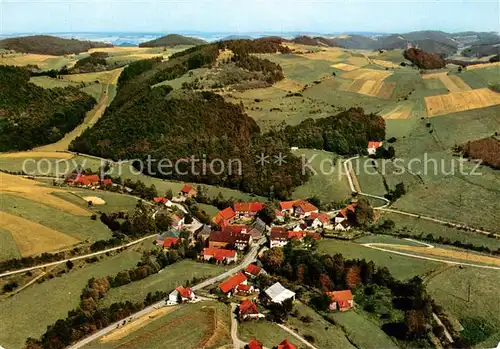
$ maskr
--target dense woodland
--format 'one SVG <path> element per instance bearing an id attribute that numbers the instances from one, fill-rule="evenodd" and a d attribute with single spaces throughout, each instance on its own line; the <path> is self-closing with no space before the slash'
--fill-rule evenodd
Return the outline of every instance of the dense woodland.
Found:
<path id="1" fill-rule="evenodd" d="M 368 141 L 381 141 L 385 139 L 385 122 L 382 117 L 375 114 L 365 114 L 362 108 L 352 108 L 334 116 L 318 119 L 308 119 L 295 126 L 286 126 L 284 130 L 271 131 L 270 136 L 278 138 L 282 137 L 289 145 L 304 148 L 321 149 L 337 153 L 343 155 L 362 154 L 366 153 Z"/>
<path id="2" fill-rule="evenodd" d="M 30 73 L 25 69 L 8 66 L 0 66 L 0 151 L 19 150 L 26 150 L 40 145 L 52 143 L 57 141 L 83 121 L 85 115 L 96 103 L 95 99 L 74 87 L 47 89 L 29 83 Z"/>
<path id="3" fill-rule="evenodd" d="M 30 36 L 10 38 L 4 39 L 0 41 L 0 48 L 9 50 L 13 50 L 17 52 L 37 54 L 54 55 L 76 54 L 87 51 L 92 48 L 112 47 L 113 45 L 101 42 L 83 41 L 75 39 L 66 39 L 52 36 L 42 35 L 38 35 L 34 36 Z"/>
<path id="4" fill-rule="evenodd" d="M 139 47 L 165 47 L 183 45 L 201 45 L 206 44 L 206 41 L 196 38 L 175 34 L 170 34 L 150 41 L 144 42 L 139 44 Z"/>
<path id="5" fill-rule="evenodd" d="M 108 53 L 102 52 L 95 52 L 86 57 L 78 60 L 72 68 L 68 70 L 68 73 L 74 74 L 83 73 L 103 71 L 107 70 L 116 66 L 113 65 L 111 68 L 108 64 L 106 58 L 108 58 Z"/>
<path id="6" fill-rule="evenodd" d="M 411 48 L 403 52 L 404 57 L 421 69 L 440 69 L 445 67 L 446 63 L 444 59 L 439 55 L 434 53 L 429 53 L 415 48 Z"/>

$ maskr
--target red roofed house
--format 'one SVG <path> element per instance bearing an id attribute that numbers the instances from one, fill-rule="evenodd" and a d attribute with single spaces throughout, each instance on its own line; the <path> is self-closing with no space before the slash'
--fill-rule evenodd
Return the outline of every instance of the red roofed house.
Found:
<path id="1" fill-rule="evenodd" d="M 242 320 L 253 319 L 257 319 L 262 316 L 260 316 L 259 311 L 257 305 L 250 300 L 246 299 L 241 302 L 239 306 L 239 312 L 238 310 L 239 319 Z"/>
<path id="2" fill-rule="evenodd" d="M 236 217 L 236 213 L 234 211 L 231 207 L 228 207 L 223 210 L 219 211 L 213 219 L 213 222 L 218 225 L 222 227 L 228 226 L 229 225 L 233 222 Z"/>
<path id="3" fill-rule="evenodd" d="M 253 278 L 253 277 L 257 277 L 263 271 L 261 267 L 255 264 L 249 264 L 244 271 L 246 275 L 247 275 Z"/>
<path id="4" fill-rule="evenodd" d="M 254 339 L 253 339 L 248 342 L 248 343 L 245 347 L 245 349 L 263 349 L 263 344 L 260 342 Z"/>
<path id="5" fill-rule="evenodd" d="M 332 310 L 347 311 L 354 307 L 354 302 L 352 292 L 349 290 L 342 290 L 344 291 L 339 291 L 327 292 L 326 294 L 331 300 L 331 304 L 329 305 L 329 309 Z"/>
<path id="6" fill-rule="evenodd" d="M 349 215 L 351 215 L 355 213 L 355 211 L 357 204 L 355 201 L 341 210 L 339 212 L 335 218 L 335 230 L 339 230 L 344 231 L 348 230 L 352 227 L 349 221 Z"/>
<path id="7" fill-rule="evenodd" d="M 244 285 L 245 284 L 241 284 L 236 287 L 235 294 L 241 296 L 247 296 L 253 293 L 254 293 L 255 289 L 254 289 L 253 285 L 248 284 Z"/>
<path id="8" fill-rule="evenodd" d="M 176 304 L 190 301 L 194 300 L 196 296 L 195 295 L 190 288 L 186 288 L 182 286 L 179 286 L 173 291 L 169 294 L 168 304 Z"/>
<path id="9" fill-rule="evenodd" d="M 333 227 L 330 223 L 330 219 L 328 215 L 325 213 L 318 213 L 314 212 L 306 219 L 309 226 L 315 229 L 320 228 L 328 229 L 332 229 Z"/>
<path id="10" fill-rule="evenodd" d="M 378 148 L 380 148 L 383 144 L 383 142 L 370 141 L 368 144 L 368 146 L 367 150 L 369 155 L 375 155 Z"/>
<path id="11" fill-rule="evenodd" d="M 104 185 L 109 186 L 113 184 L 112 180 L 110 179 L 102 179 L 101 181 L 101 185 Z"/>
<path id="12" fill-rule="evenodd" d="M 270 248 L 277 247 L 282 247 L 286 245 L 288 241 L 288 233 L 284 227 L 274 227 L 271 229 L 270 236 Z"/>
<path id="13" fill-rule="evenodd" d="M 172 247 L 174 245 L 178 243 L 183 241 L 184 239 L 179 238 L 175 237 L 166 237 L 163 241 L 163 248 L 167 248 L 168 249 Z"/>
<path id="14" fill-rule="evenodd" d="M 304 218 L 309 216 L 314 213 L 318 213 L 319 211 L 317 207 L 307 201 L 303 200 L 298 200 L 294 205 L 294 213 L 296 217 L 300 218 Z"/>
<path id="15" fill-rule="evenodd" d="M 225 294 L 231 295 L 231 293 L 236 291 L 238 285 L 242 284 L 245 285 L 247 284 L 247 279 L 245 275 L 241 272 L 239 272 L 223 282 L 219 285 L 219 289 Z"/>
<path id="16" fill-rule="evenodd" d="M 167 198 L 163 197 L 156 197 L 152 200 L 156 203 L 162 205 L 168 206 L 168 207 L 172 206 L 172 203 Z"/>
<path id="17" fill-rule="evenodd" d="M 304 236 L 305 236 L 305 231 L 288 231 L 288 240 L 296 239 L 300 241 L 302 241 Z"/>
<path id="18" fill-rule="evenodd" d="M 264 205 L 264 203 L 258 202 L 252 202 L 246 203 L 244 202 L 234 203 L 234 210 L 236 213 L 238 217 L 252 217 L 256 215 L 259 211 L 263 209 Z"/>
<path id="19" fill-rule="evenodd" d="M 294 345 L 286 339 L 284 341 L 280 343 L 277 347 L 277 349 L 296 349 L 296 346 Z"/>
<path id="20" fill-rule="evenodd" d="M 237 252 L 233 250 L 222 249 L 218 248 L 212 248 L 208 247 L 210 248 L 204 248 L 203 252 L 202 250 L 202 255 L 204 260 L 208 261 L 213 258 L 219 262 L 221 262 L 225 261 L 228 263 L 232 262 L 236 262 L 237 258 Z"/>
<path id="21" fill-rule="evenodd" d="M 189 197 L 191 197 L 196 196 L 197 192 L 197 190 L 189 185 L 187 184 L 185 184 L 181 190 L 180 193 L 182 196 Z"/>
<path id="22" fill-rule="evenodd" d="M 321 238 L 321 234 L 316 232 L 314 232 L 306 231 L 306 236 L 310 237 L 316 240 L 320 240 Z"/>
<path id="23" fill-rule="evenodd" d="M 216 231 L 211 233 L 209 239 L 209 247 L 216 248 L 234 248 L 242 250 L 251 245 L 252 241 L 252 235 L 246 234 L 239 232 L 233 232 L 231 228 L 227 227 L 222 231 Z"/>
<path id="24" fill-rule="evenodd" d="M 292 215 L 294 212 L 294 205 L 300 200 L 294 200 L 290 201 L 286 201 L 280 202 L 280 206 L 281 212 L 285 215 Z"/>
<path id="25" fill-rule="evenodd" d="M 91 175 L 77 174 L 73 174 L 72 176 L 68 178 L 68 183 L 72 184 L 73 185 L 86 187 L 95 186 L 99 184 L 100 183 L 100 179 L 98 175 Z"/>

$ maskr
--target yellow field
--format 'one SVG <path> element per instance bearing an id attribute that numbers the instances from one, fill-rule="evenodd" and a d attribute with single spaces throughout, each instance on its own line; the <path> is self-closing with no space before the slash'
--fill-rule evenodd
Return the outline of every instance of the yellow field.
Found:
<path id="1" fill-rule="evenodd" d="M 350 57 L 347 59 L 347 63 L 360 67 L 364 66 L 369 64 L 369 62 L 366 58 L 362 57 Z"/>
<path id="2" fill-rule="evenodd" d="M 123 53 L 130 52 L 145 51 L 151 49 L 149 48 L 143 48 L 136 46 L 131 47 L 127 47 L 115 46 L 116 47 L 97 48 L 93 48 L 88 51 L 90 53 L 98 52 L 115 53 Z"/>
<path id="3" fill-rule="evenodd" d="M 372 61 L 376 64 L 382 66 L 382 67 L 393 68 L 400 68 L 400 66 L 392 62 L 388 61 L 373 59 Z"/>
<path id="4" fill-rule="evenodd" d="M 344 73 L 341 76 L 342 78 L 356 80 L 354 79 L 373 80 L 383 80 L 394 73 L 388 71 L 369 69 L 361 68 L 359 69 Z"/>
<path id="5" fill-rule="evenodd" d="M 12 159 L 25 158 L 27 159 L 36 157 L 37 158 L 49 158 L 66 159 L 70 159 L 75 156 L 71 153 L 65 152 L 53 152 L 51 151 L 45 152 L 23 151 L 25 152 L 7 153 L 0 153 L 0 159 Z"/>
<path id="6" fill-rule="evenodd" d="M 64 76 L 64 80 L 67 80 L 77 82 L 92 82 L 97 80 L 101 82 L 108 82 L 117 80 L 123 68 L 119 68 L 113 70 L 98 72 L 86 73 L 66 75 Z"/>
<path id="7" fill-rule="evenodd" d="M 445 72 L 438 73 L 426 74 L 422 75 L 422 79 L 439 79 L 445 86 L 450 92 L 455 92 L 466 91 L 471 90 L 470 86 L 465 83 L 459 76 L 453 75 L 449 75 Z"/>
<path id="8" fill-rule="evenodd" d="M 342 59 L 338 57 L 345 53 L 340 49 L 336 48 L 332 48 L 322 47 L 321 50 L 313 53 L 309 53 L 301 55 L 301 57 L 313 60 L 321 60 L 334 62 L 338 62 L 342 61 Z M 307 50 L 307 46 L 306 46 L 301 49 L 303 50 Z M 317 50 L 318 50 L 318 47 L 313 47 Z"/>
<path id="9" fill-rule="evenodd" d="M 394 109 L 390 112 L 381 116 L 386 120 L 405 119 L 409 119 L 412 110 L 412 106 L 399 105 L 399 106 Z"/>
<path id="10" fill-rule="evenodd" d="M 90 212 L 81 207 L 50 194 L 54 192 L 61 192 L 62 190 L 41 186 L 38 182 L 28 179 L 0 172 L 0 194 L 5 193 L 17 196 L 36 202 L 53 207 L 57 209 L 74 215 L 85 216 L 89 216 Z"/>
<path id="11" fill-rule="evenodd" d="M 360 68 L 357 66 L 344 63 L 336 63 L 338 64 L 333 64 L 332 67 L 338 69 L 346 71 L 352 71 Z"/>
<path id="12" fill-rule="evenodd" d="M 63 249 L 63 248 L 77 244 L 79 240 L 57 231 L 17 216 L 12 215 L 0 211 L 0 226 L 11 233 L 21 256 L 25 257 L 40 254 L 44 252 L 51 252 Z"/>
<path id="13" fill-rule="evenodd" d="M 500 67 L 500 62 L 496 62 L 492 63 L 488 63 L 472 65 L 466 67 L 466 70 L 471 70 L 484 68 L 493 67 Z"/>
<path id="14" fill-rule="evenodd" d="M 57 60 L 61 60 L 67 61 L 66 64 L 69 67 L 73 65 L 76 61 L 75 57 L 59 56 L 44 55 L 36 54 L 31 54 L 15 53 L 13 54 L 4 54 L 3 57 L 0 57 L 0 65 L 12 65 L 17 66 L 36 65 L 43 69 L 50 66 L 51 61 Z"/>
<path id="15" fill-rule="evenodd" d="M 275 87 L 282 90 L 287 91 L 293 92 L 297 92 L 301 91 L 304 87 L 305 85 L 300 83 L 297 81 L 292 79 L 286 78 L 282 80 L 273 85 Z"/>
<path id="16" fill-rule="evenodd" d="M 119 340 L 125 337 L 160 317 L 165 315 L 170 312 L 178 308 L 176 305 L 171 307 L 163 307 L 155 310 L 150 313 L 143 316 L 124 326 L 111 332 L 110 334 L 106 335 L 99 340 L 99 342 L 104 343 L 115 341 Z"/>
<path id="17" fill-rule="evenodd" d="M 493 91 L 487 88 L 458 92 L 453 92 L 448 94 L 425 97 L 425 100 L 428 116 L 436 116 L 474 109 L 478 109 L 500 104 L 500 94 Z"/>

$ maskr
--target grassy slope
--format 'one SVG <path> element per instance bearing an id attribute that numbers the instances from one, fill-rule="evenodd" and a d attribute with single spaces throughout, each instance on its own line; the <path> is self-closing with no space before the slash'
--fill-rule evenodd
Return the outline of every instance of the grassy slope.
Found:
<path id="1" fill-rule="evenodd" d="M 252 339 L 257 339 L 264 344 L 267 348 L 271 348 L 276 345 L 280 343 L 285 339 L 288 339 L 293 345 L 299 346 L 301 342 L 284 330 L 279 327 L 275 324 L 268 321 L 262 320 L 260 321 L 250 321 L 244 322 L 239 324 L 238 329 L 238 334 L 239 338 L 245 341 L 248 341 Z"/>
<path id="2" fill-rule="evenodd" d="M 354 259 L 364 259 L 373 261 L 376 266 L 387 267 L 395 278 L 405 280 L 417 275 L 422 275 L 442 265 L 441 263 L 426 261 L 402 256 L 394 255 L 365 247 L 355 243 L 329 239 L 320 241 L 318 250 L 322 253 L 334 254 L 338 253 L 342 254 L 345 258 Z"/>
<path id="3" fill-rule="evenodd" d="M 89 217 L 79 216 L 75 216 L 57 209 L 22 198 L 17 197 L 12 195 L 2 194 L 2 205 L 0 209 L 5 212 L 22 217 L 45 226 L 49 227 L 73 237 L 83 240 L 89 239 L 93 241 L 104 239 L 109 239 L 111 236 L 111 231 L 102 223 L 98 220 L 94 221 Z"/>
<path id="4" fill-rule="evenodd" d="M 478 319 L 488 324 L 494 329 L 494 333 L 485 341 L 477 345 L 479 348 L 490 348 L 496 346 L 500 340 L 500 313 L 497 306 L 500 301 L 500 295 L 498 292 L 498 286 L 500 282 L 500 274 L 496 271 L 465 267 L 464 269 L 454 268 L 449 269 L 434 277 L 428 282 L 427 287 L 428 291 L 438 304 L 442 306 L 459 320 L 468 332 L 474 332 L 473 326 L 467 329 L 468 325 L 467 319 Z M 470 284 L 471 288 L 471 302 L 467 301 L 468 288 Z"/>
<path id="5" fill-rule="evenodd" d="M 161 272 L 139 281 L 117 288 L 112 289 L 103 300 L 102 303 L 107 305 L 125 299 L 133 301 L 139 301 L 144 299 L 149 292 L 162 291 L 170 291 L 181 285 L 185 285 L 186 281 L 190 281 L 195 277 L 199 278 L 213 276 L 223 272 L 225 268 L 209 264 L 204 264 L 186 260 L 174 264 L 169 266 Z"/>
<path id="6" fill-rule="evenodd" d="M 92 196 L 101 198 L 105 201 L 105 205 L 96 205 L 89 209 L 93 211 L 111 212 L 124 211 L 133 212 L 137 204 L 138 198 L 133 197 L 126 195 L 99 190 L 95 191 L 80 189 L 71 189 L 71 192 L 63 192 L 53 193 L 55 195 L 84 208 L 88 208 L 88 202 L 82 198 Z"/>
<path id="7" fill-rule="evenodd" d="M 140 254 L 132 249 L 97 263 L 88 265 L 84 268 L 71 271 L 70 273 L 39 284 L 34 284 L 15 296 L 7 299 L 0 303 L 0 343 L 7 348 L 12 349 L 22 348 L 26 339 L 30 337 L 38 337 L 45 331 L 47 326 L 61 318 L 65 318 L 69 310 L 76 308 L 80 300 L 81 291 L 91 277 L 105 276 L 115 274 L 124 269 L 134 267 L 140 258 Z"/>
<path id="8" fill-rule="evenodd" d="M 130 349 L 140 349 L 145 348 L 152 349 L 175 348 L 196 348 L 201 347 L 200 343 L 204 340 L 208 339 L 214 333 L 212 328 L 214 320 L 213 316 L 208 312 L 209 308 L 216 309 L 219 326 L 229 329 L 230 325 L 230 309 L 227 305 L 217 302 L 203 302 L 196 304 L 184 305 L 176 309 L 141 328 L 133 332 L 127 336 L 116 341 L 101 343 L 97 341 L 92 343 L 85 347 L 88 349 L 108 349 L 120 347 L 126 347 Z M 218 341 L 216 347 L 230 343 L 229 331 L 225 331 Z"/>
<path id="9" fill-rule="evenodd" d="M 11 233 L 5 230 L 0 229 L 0 261 L 15 258 L 19 258 L 21 257 L 18 249 L 13 238 Z"/>
<path id="10" fill-rule="evenodd" d="M 330 152 L 306 149 L 301 149 L 292 153 L 299 157 L 305 157 L 303 163 L 309 163 L 311 160 L 311 165 L 317 173 L 310 178 L 306 184 L 296 188 L 292 195 L 293 198 L 306 198 L 316 196 L 323 202 L 339 202 L 350 198 L 351 191 L 346 177 L 343 170 L 342 163 L 342 159 L 335 154 Z M 333 169 L 330 161 L 333 161 Z"/>

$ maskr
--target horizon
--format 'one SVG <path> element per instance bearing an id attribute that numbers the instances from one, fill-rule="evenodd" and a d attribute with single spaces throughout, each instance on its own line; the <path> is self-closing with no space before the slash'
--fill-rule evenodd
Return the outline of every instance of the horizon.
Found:
<path id="1" fill-rule="evenodd" d="M 390 34 L 432 30 L 453 33 L 466 31 L 487 32 L 500 32 L 500 2 L 490 0 L 453 2 L 449 1 L 427 0 L 415 2 L 407 0 L 397 2 L 366 0 L 287 2 L 283 0 L 276 0 L 265 2 L 251 0 L 243 3 L 229 0 L 209 1 L 194 0 L 181 2 L 160 0 L 139 2 L 131 0 L 119 2 L 115 0 L 80 0 L 39 2 L 32 0 L 3 0 L 0 4 L 0 35 L 67 33 L 207 33 L 227 33 L 238 34 L 263 33 L 315 33 L 319 34 L 372 33 Z M 40 13 L 50 13 L 50 16 L 40 16 Z"/>

